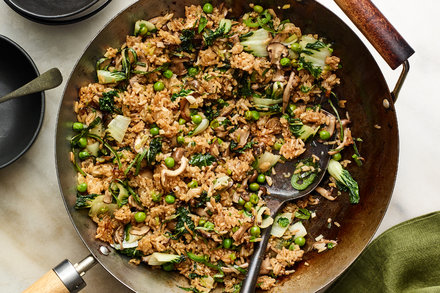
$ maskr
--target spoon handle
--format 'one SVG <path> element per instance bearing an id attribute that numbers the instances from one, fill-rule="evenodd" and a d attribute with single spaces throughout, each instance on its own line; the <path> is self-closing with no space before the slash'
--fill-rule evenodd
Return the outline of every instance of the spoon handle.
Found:
<path id="1" fill-rule="evenodd" d="M 0 103 L 7 101 L 11 99 L 50 89 L 56 87 L 62 83 L 62 76 L 60 72 L 57 68 L 52 68 L 26 84 L 14 91 L 0 98 Z"/>
<path id="2" fill-rule="evenodd" d="M 266 250 L 271 234 L 271 230 L 272 226 L 268 226 L 263 232 L 261 237 L 261 241 L 254 243 L 254 252 L 248 268 L 248 271 L 246 277 L 243 281 L 240 293 L 251 293 L 255 292 L 255 289 L 260 270 L 261 264 L 265 255 Z M 266 203 L 270 208 L 272 218 L 276 214 L 282 205 L 282 202 L 275 200 L 271 200 Z"/>

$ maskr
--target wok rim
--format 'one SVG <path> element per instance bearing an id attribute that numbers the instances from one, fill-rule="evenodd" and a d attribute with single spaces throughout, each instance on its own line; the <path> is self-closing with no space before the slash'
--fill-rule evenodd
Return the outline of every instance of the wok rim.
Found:
<path id="1" fill-rule="evenodd" d="M 395 167 L 395 171 L 392 177 L 392 181 L 389 182 L 391 188 L 386 200 L 386 204 L 383 205 L 384 210 L 378 218 L 378 224 L 373 230 L 375 232 L 368 236 L 368 241 L 361 245 L 356 246 L 360 249 L 358 253 L 354 254 L 351 260 L 347 262 L 339 273 L 330 277 L 330 281 L 319 286 L 319 288 L 316 292 L 322 292 L 330 287 L 353 263 L 365 249 L 376 234 L 378 229 L 381 224 L 390 204 L 394 191 L 398 172 L 400 152 L 400 143 L 399 130 L 396 110 L 392 99 L 388 84 L 379 65 L 369 49 L 356 32 L 343 20 L 330 9 L 326 6 L 316 0 L 307 0 L 313 2 L 321 8 L 325 10 L 331 15 L 333 19 L 340 21 L 349 31 L 351 35 L 368 53 L 373 65 L 378 69 L 375 73 L 380 80 L 386 87 L 387 93 L 387 99 L 391 102 L 388 110 L 393 112 L 393 121 L 395 122 L 396 134 L 396 161 L 392 162 Z M 62 197 L 66 211 L 74 228 L 85 246 L 97 262 L 113 277 L 131 291 L 138 292 L 123 281 L 109 268 L 103 262 L 98 255 L 103 253 L 99 251 L 94 251 L 87 243 L 77 226 L 69 209 L 67 201 L 62 188 L 59 171 L 57 141 L 58 128 L 60 120 L 60 115 L 66 93 L 72 78 L 83 56 L 91 48 L 92 44 L 103 31 L 117 18 L 135 5 L 139 4 L 142 0 L 133 3 L 122 10 L 110 18 L 94 36 L 90 40 L 78 58 L 70 73 L 64 88 L 62 98 L 59 105 L 57 115 L 57 128 L 55 132 L 55 158 L 57 179 L 61 197 Z M 280 287 L 287 281 L 292 279 L 295 274 L 293 274 L 285 280 L 283 279 L 279 284 Z M 264 292 L 272 292 L 275 287 L 270 290 Z"/>

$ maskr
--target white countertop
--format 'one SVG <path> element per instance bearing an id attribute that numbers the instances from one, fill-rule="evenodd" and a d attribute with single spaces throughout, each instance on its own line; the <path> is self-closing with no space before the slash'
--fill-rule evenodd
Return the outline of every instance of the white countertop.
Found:
<path id="1" fill-rule="evenodd" d="M 77 262 L 89 254 L 73 227 L 65 210 L 58 186 L 54 158 L 54 146 L 56 117 L 65 82 L 78 59 L 87 45 L 110 18 L 135 1 L 131 0 L 114 0 L 97 15 L 80 23 L 58 27 L 36 24 L 15 13 L 4 2 L 0 0 L 0 33 L 14 40 L 28 52 L 42 73 L 55 65 L 61 70 L 65 80 L 62 86 L 46 92 L 46 111 L 43 126 L 36 142 L 22 158 L 0 172 L 0 292 L 20 292 L 65 258 Z M 378 232 L 382 232 L 388 228 L 407 219 L 440 209 L 440 193 L 437 186 L 437 168 L 440 164 L 438 149 L 440 144 L 439 117 L 440 100 L 438 87 L 440 83 L 440 26 L 438 22 L 439 1 L 427 0 L 417 3 L 407 0 L 376 0 L 375 3 L 417 52 L 410 60 L 411 69 L 396 106 L 400 131 L 400 165 L 392 201 Z M 88 285 L 82 292 L 130 292 L 98 265 L 86 274 L 85 279 Z M 380 56 L 373 52 L 391 88 L 392 88 L 401 70 L 391 71 Z M 331 0 L 320 1 L 353 27 L 347 18 Z"/>

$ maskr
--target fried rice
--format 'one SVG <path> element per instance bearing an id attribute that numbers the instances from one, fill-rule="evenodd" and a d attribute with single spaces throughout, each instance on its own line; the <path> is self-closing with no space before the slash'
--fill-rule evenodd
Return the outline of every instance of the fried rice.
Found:
<path id="1" fill-rule="evenodd" d="M 78 119 L 73 128 L 79 133 L 72 138 L 71 159 L 78 171 L 78 197 L 76 208 L 88 208 L 91 219 L 97 224 L 96 237 L 128 256 L 133 264 L 145 264 L 168 271 L 175 271 L 189 279 L 187 289 L 196 292 L 208 292 L 222 286 L 225 292 L 238 292 L 252 254 L 254 243 L 260 240 L 261 230 L 275 224 L 283 231 L 280 235 L 271 237 L 256 286 L 264 290 L 272 289 L 282 276 L 293 274 L 295 265 L 303 259 L 305 246 L 320 251 L 336 247 L 337 241 L 309 237 L 304 226 L 314 218 L 313 208 L 321 200 L 334 200 L 338 198 L 337 178 L 330 177 L 330 184 L 322 185 L 307 198 L 286 204 L 273 222 L 265 202 L 266 189 L 263 184 L 270 184 L 275 164 L 300 159 L 305 150 L 305 141 L 318 136 L 334 145 L 332 156 L 353 143 L 348 121 L 323 114 L 320 103 L 324 100 L 331 100 L 333 87 L 341 83 L 336 74 L 341 59 L 332 55 L 333 49 L 319 35 L 303 35 L 301 29 L 290 22 L 279 19 L 272 9 L 263 10 L 255 8 L 238 19 L 228 19 L 229 10 L 223 6 L 206 9 L 200 6 L 187 6 L 184 17 L 176 17 L 171 13 L 148 20 L 136 22 L 134 35 L 128 35 L 121 48 L 108 48 L 97 64 L 98 83 L 91 83 L 81 88 L 74 109 Z M 300 166 L 285 177 L 304 172 L 314 172 L 313 163 L 302 161 Z M 298 131 L 309 130 L 308 136 Z"/>

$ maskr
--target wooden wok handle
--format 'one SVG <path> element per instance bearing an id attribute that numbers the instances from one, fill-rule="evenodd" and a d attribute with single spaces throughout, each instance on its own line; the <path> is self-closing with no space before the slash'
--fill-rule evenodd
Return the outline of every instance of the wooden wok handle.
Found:
<path id="1" fill-rule="evenodd" d="M 86 284 L 82 277 L 86 271 L 93 267 L 97 263 L 93 256 L 89 255 L 80 262 L 74 265 L 66 259 L 47 273 L 23 292 L 24 293 L 48 293 L 46 292 L 55 293 L 76 293 L 86 286 Z"/>
<path id="2" fill-rule="evenodd" d="M 334 0 L 337 4 L 364 35 L 384 59 L 392 69 L 395 69 L 410 57 L 415 52 L 411 47 L 403 38 L 385 17 L 370 0 Z"/>
<path id="3" fill-rule="evenodd" d="M 55 293 L 69 293 L 69 291 L 64 284 L 53 270 L 50 270 L 37 281 L 28 288 L 22 292 L 25 293 L 44 293 L 48 292 Z"/>

